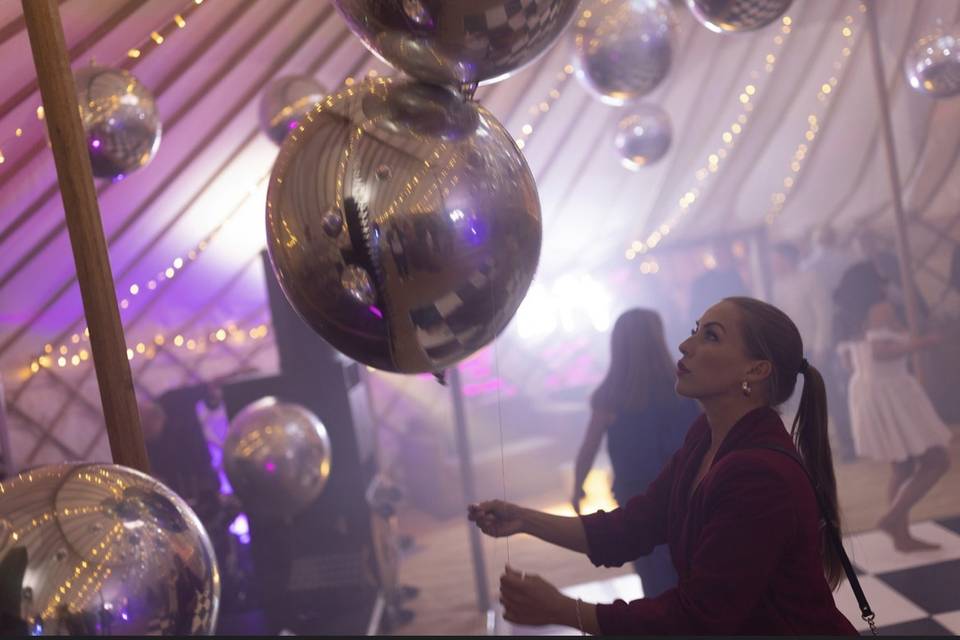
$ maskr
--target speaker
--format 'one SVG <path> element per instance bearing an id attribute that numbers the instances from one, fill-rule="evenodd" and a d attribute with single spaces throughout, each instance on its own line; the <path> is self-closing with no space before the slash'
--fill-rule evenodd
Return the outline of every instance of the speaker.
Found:
<path id="1" fill-rule="evenodd" d="M 383 612 L 383 576 L 393 573 L 382 565 L 384 540 L 366 497 L 376 472 L 373 432 L 361 367 L 340 355 L 301 320 L 288 302 L 275 277 L 266 250 L 262 254 L 275 341 L 281 368 L 280 375 L 236 381 L 222 387 L 227 416 L 232 419 L 240 410 L 263 397 L 272 396 L 282 401 L 298 404 L 314 413 L 326 427 L 331 447 L 331 470 L 325 489 L 315 502 L 291 519 L 278 519 L 247 512 L 258 595 L 274 633 L 285 628 L 300 634 L 328 634 L 361 635 L 377 630 L 379 612 Z"/>

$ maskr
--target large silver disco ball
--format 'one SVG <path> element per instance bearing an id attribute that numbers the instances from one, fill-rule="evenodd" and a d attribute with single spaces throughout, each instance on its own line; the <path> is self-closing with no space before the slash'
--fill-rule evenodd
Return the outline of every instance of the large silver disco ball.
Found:
<path id="1" fill-rule="evenodd" d="M 185 502 L 160 482 L 140 472 L 119 465 L 70 463 L 43 467 L 22 473 L 0 485 L 0 564 L 7 593 L 19 594 L 18 611 L 6 611 L 8 624 L 20 629 L 5 631 L 35 635 L 210 635 L 216 625 L 220 594 L 220 581 L 215 555 L 203 526 Z"/>
<path id="2" fill-rule="evenodd" d="M 313 413 L 298 405 L 278 401 L 270 396 L 245 407 L 231 422 L 224 448 L 225 470 L 235 493 L 249 513 L 258 515 L 288 517 L 294 515 L 313 502 L 321 493 L 329 477 L 331 465 L 331 446 L 325 427 Z"/>
<path id="3" fill-rule="evenodd" d="M 117 180 L 148 164 L 157 152 L 160 143 L 162 126 L 153 96 L 138 79 L 126 71 L 90 66 L 77 71 L 75 75 L 80 109 L 94 175 Z"/>
<path id="4" fill-rule="evenodd" d="M 687 0 L 687 4 L 693 15 L 703 26 L 717 33 L 726 33 L 748 31 L 764 27 L 781 17 L 790 7 L 792 0 Z"/>
<path id="5" fill-rule="evenodd" d="M 670 68 L 672 55 L 672 15 L 669 6 L 661 0 L 600 0 L 591 10 L 582 12 L 575 24 L 574 34 L 576 75 L 585 87 L 606 104 L 620 106 L 638 99 L 654 90 L 666 76 Z"/>
<path id="6" fill-rule="evenodd" d="M 534 179 L 509 133 L 485 108 L 442 86 L 380 78 L 342 89 L 325 100 L 285 142 L 273 170 L 267 197 L 267 244 L 275 271 L 289 301 L 307 323 L 343 354 L 373 367 L 403 373 L 438 372 L 484 346 L 505 327 L 523 299 L 537 265 L 541 240 L 540 207 Z"/>
<path id="7" fill-rule="evenodd" d="M 443 84 L 491 83 L 503 79 L 535 59 L 551 46 L 573 16 L 579 0 L 333 0 L 352 30 L 372 52 L 396 68 L 422 81 Z"/>
<path id="8" fill-rule="evenodd" d="M 905 58 L 905 66 L 907 78 L 911 87 L 920 93 L 938 98 L 951 97 L 960 94 L 960 24 L 949 28 L 938 27 L 931 33 L 919 39 L 910 49 Z"/>
<path id="9" fill-rule="evenodd" d="M 261 97 L 259 112 L 259 119 L 261 127 L 268 137 L 277 144 L 281 144 L 290 131 L 299 126 L 304 117 L 323 98 L 326 91 L 319 82 L 309 75 L 294 75 L 277 78 L 265 88 Z"/>
<path id="10" fill-rule="evenodd" d="M 614 145 L 620 156 L 622 165 L 626 168 L 634 171 L 660 160 L 668 151 L 671 143 L 672 135 L 669 117 L 661 108 L 651 105 L 641 105 L 633 109 L 633 113 L 621 120 L 618 124 L 614 138 Z"/>

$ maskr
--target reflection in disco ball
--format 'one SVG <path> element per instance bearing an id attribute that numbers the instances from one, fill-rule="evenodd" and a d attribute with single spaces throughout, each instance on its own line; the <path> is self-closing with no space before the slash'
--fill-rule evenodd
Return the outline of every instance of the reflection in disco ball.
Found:
<path id="1" fill-rule="evenodd" d="M 263 516 L 290 517 L 301 511 L 320 495 L 330 474 L 331 458 L 330 442 L 325 427 L 313 413 L 298 405 L 280 402 L 273 398 L 264 398 L 244 408 L 232 421 L 224 449 L 225 468 L 232 487 L 248 513 Z"/>
<path id="2" fill-rule="evenodd" d="M 19 611 L 4 611 L 20 630 L 35 635 L 210 635 L 216 626 L 220 594 L 220 580 L 215 556 L 204 528 L 188 505 L 168 488 L 147 475 L 119 465 L 74 463 L 42 467 L 22 473 L 0 485 L 0 566 L 5 584 L 15 584 L 19 592 Z"/>
<path id="3" fill-rule="evenodd" d="M 960 95 L 960 25 L 956 25 L 949 29 L 938 27 L 932 32 L 918 40 L 909 50 L 905 58 L 905 66 L 908 82 L 913 89 L 923 94 L 938 98 L 950 97 Z"/>
<path id="4" fill-rule="evenodd" d="M 761 28 L 773 22 L 785 13 L 791 5 L 792 0 L 687 0 L 687 4 L 696 20 L 710 30 L 719 33 L 728 33 L 749 31 Z"/>
<path id="5" fill-rule="evenodd" d="M 335 0 L 335 4 L 351 29 L 372 52 L 394 67 L 423 82 L 460 86 L 472 83 L 490 83 L 502 80 L 538 57 L 552 45 L 573 16 L 579 0 L 401 0 Z"/>
<path id="6" fill-rule="evenodd" d="M 93 172 L 95 176 L 118 180 L 149 163 L 157 152 L 161 138 L 161 124 L 153 96 L 138 79 L 126 71 L 90 66 L 76 72 L 75 77 L 82 122 L 86 135 Z"/>
<path id="7" fill-rule="evenodd" d="M 653 91 L 666 76 L 670 68 L 672 56 L 672 15 L 669 6 L 660 0 L 614 0 L 598 4 L 590 11 L 584 11 L 575 23 L 574 38 L 577 76 L 584 86 L 606 104 L 621 106 Z"/>
<path id="8" fill-rule="evenodd" d="M 267 242 L 274 270 L 289 301 L 308 324 L 343 354 L 371 366 L 401 373 L 438 372 L 487 344 L 504 328 L 520 304 L 536 270 L 541 240 L 540 208 L 534 180 L 512 137 L 486 109 L 446 87 L 380 78 L 342 89 L 317 106 L 303 132 L 294 132 L 281 149 L 271 177 L 267 200 Z"/>
<path id="9" fill-rule="evenodd" d="M 632 114 L 622 119 L 618 124 L 613 143 L 621 157 L 621 163 L 624 167 L 634 171 L 660 160 L 667 152 L 671 143 L 672 133 L 668 115 L 661 108 L 651 105 L 641 105 L 634 109 Z"/>
<path id="10" fill-rule="evenodd" d="M 299 126 L 304 116 L 323 98 L 326 91 L 313 77 L 306 75 L 296 75 L 277 78 L 265 88 L 261 97 L 259 112 L 259 119 L 261 128 L 271 140 L 280 145 L 290 131 Z"/>

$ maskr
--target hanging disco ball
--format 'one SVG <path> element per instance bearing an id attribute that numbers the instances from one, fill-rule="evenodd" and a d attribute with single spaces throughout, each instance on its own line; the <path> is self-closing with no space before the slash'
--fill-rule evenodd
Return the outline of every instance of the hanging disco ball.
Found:
<path id="1" fill-rule="evenodd" d="M 269 396 L 247 406 L 232 420 L 224 448 L 225 470 L 235 493 L 249 513 L 270 516 L 289 517 L 297 514 L 314 501 L 321 493 L 329 477 L 331 462 L 331 446 L 325 427 L 315 415 L 299 405 L 281 402 Z"/>
<path id="2" fill-rule="evenodd" d="M 86 136 L 94 176 L 119 180 L 134 171 L 149 164 L 159 148 L 162 127 L 153 96 L 139 80 L 127 71 L 90 66 L 76 72 L 75 77 L 82 122 Z"/>
<path id="3" fill-rule="evenodd" d="M 687 0 L 687 4 L 696 20 L 708 29 L 717 33 L 729 33 L 756 30 L 768 25 L 782 16 L 790 7 L 792 0 Z"/>
<path id="4" fill-rule="evenodd" d="M 622 165 L 626 168 L 634 171 L 660 160 L 667 152 L 671 144 L 672 132 L 668 115 L 661 108 L 651 105 L 641 105 L 634 109 L 632 114 L 619 121 L 614 138 L 614 145 L 620 156 Z"/>
<path id="5" fill-rule="evenodd" d="M 443 86 L 380 78 L 340 90 L 315 108 L 309 121 L 287 138 L 274 167 L 267 196 L 267 244 L 274 269 L 289 301 L 305 321 L 342 353 L 369 366 L 401 373 L 438 372 L 486 345 L 505 327 L 522 300 L 536 270 L 541 240 L 540 206 L 533 177 L 513 138 L 484 107 Z"/>
<path id="6" fill-rule="evenodd" d="M 289 132 L 299 126 L 303 118 L 324 96 L 326 91 L 313 77 L 306 75 L 294 75 L 277 78 L 264 89 L 260 100 L 259 117 L 261 128 L 272 141 L 280 145 Z"/>
<path id="7" fill-rule="evenodd" d="M 350 0 L 334 0 L 334 4 L 346 20 L 350 28 L 372 52 L 389 64 L 415 78 L 425 82 L 453 85 L 476 83 L 485 84 L 502 80 L 534 60 L 550 47 L 567 25 L 574 13 L 579 0 Z"/>
<path id="8" fill-rule="evenodd" d="M 666 76 L 670 68 L 672 55 L 672 15 L 669 6 L 660 0 L 606 0 L 595 4 L 593 9 L 583 11 L 575 24 L 574 37 L 576 74 L 584 86 L 606 104 L 621 106 L 638 99 L 654 90 Z"/>
<path id="9" fill-rule="evenodd" d="M 913 89 L 923 94 L 938 98 L 950 97 L 960 95 L 960 25 L 947 29 L 938 26 L 933 32 L 919 39 L 910 49 L 905 58 L 905 66 L 908 82 Z"/>
<path id="10" fill-rule="evenodd" d="M 211 635 L 216 625 L 220 594 L 220 581 L 216 560 L 208 536 L 197 517 L 182 499 L 158 481 L 142 473 L 119 465 L 71 463 L 42 467 L 22 473 L 0 485 L 0 564 L 5 591 L 3 614 L 10 633 L 37 635 Z"/>

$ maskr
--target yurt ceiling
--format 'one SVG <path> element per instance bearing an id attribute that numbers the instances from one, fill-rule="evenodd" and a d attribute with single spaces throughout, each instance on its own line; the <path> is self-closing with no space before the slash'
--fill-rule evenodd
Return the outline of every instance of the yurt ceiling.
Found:
<path id="1" fill-rule="evenodd" d="M 644 101 L 663 107 L 672 122 L 672 145 L 664 158 L 635 172 L 624 169 L 611 141 L 617 124 L 632 108 L 603 105 L 580 85 L 574 72 L 572 35 L 568 32 L 541 59 L 502 82 L 480 88 L 476 96 L 519 140 L 537 181 L 542 205 L 544 237 L 537 282 L 550 282 L 567 274 L 640 278 L 643 262 L 675 247 L 694 246 L 718 235 L 762 231 L 771 239 L 802 239 L 827 222 L 843 237 L 865 225 L 891 236 L 894 219 L 865 12 L 857 0 L 795 0 L 785 17 L 758 31 L 718 35 L 701 26 L 680 1 L 671 4 L 676 25 L 670 74 Z M 163 126 L 162 142 L 151 164 L 119 181 L 98 181 L 99 202 L 131 356 L 135 359 L 161 341 L 200 335 L 231 325 L 253 337 L 269 319 L 259 254 L 264 245 L 265 184 L 278 149 L 261 131 L 257 113 L 261 91 L 274 77 L 310 73 L 328 90 L 371 74 L 388 75 L 394 71 L 367 51 L 329 1 L 306 0 L 60 0 L 60 10 L 74 69 L 94 63 L 127 69 L 155 94 Z M 84 320 L 53 161 L 38 112 L 40 97 L 19 2 L 0 3 L 0 52 L 6 79 L 0 91 L 0 359 L 7 390 L 21 386 L 42 355 L 85 367 Z M 960 99 L 934 99 L 914 92 L 905 80 L 903 59 L 909 47 L 937 23 L 956 24 L 960 17 L 957 0 L 875 0 L 904 205 L 918 257 L 933 256 L 960 238 L 956 203 L 960 202 Z M 940 263 L 923 268 L 943 273 Z"/>

